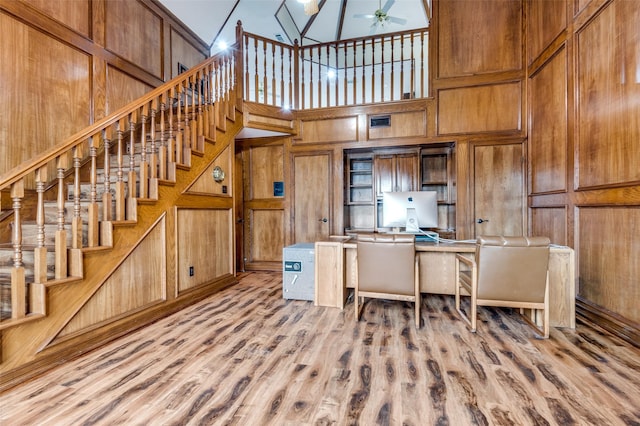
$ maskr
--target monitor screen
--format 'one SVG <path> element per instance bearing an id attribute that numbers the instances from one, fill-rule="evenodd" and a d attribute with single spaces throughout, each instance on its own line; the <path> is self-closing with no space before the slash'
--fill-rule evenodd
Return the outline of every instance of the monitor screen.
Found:
<path id="1" fill-rule="evenodd" d="M 420 233 L 419 228 L 437 228 L 438 224 L 437 191 L 406 191 L 402 192 L 383 192 L 382 226 L 397 228 L 404 227 L 406 232 L 413 232 Z"/>

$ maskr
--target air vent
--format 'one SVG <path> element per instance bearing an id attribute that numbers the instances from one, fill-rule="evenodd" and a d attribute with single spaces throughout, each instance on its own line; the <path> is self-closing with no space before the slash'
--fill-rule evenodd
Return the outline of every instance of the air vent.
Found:
<path id="1" fill-rule="evenodd" d="M 280 42 L 284 43 L 285 41 L 284 37 L 280 34 L 275 34 L 275 39 Z"/>
<path id="2" fill-rule="evenodd" d="M 381 127 L 390 127 L 391 125 L 391 119 L 390 115 L 386 115 L 384 116 L 378 116 L 370 117 L 370 128 Z"/>

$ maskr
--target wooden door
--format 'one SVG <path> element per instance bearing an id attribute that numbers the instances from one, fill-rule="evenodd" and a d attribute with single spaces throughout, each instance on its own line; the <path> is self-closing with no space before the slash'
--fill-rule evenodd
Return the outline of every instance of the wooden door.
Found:
<path id="1" fill-rule="evenodd" d="M 525 202 L 524 185 L 524 161 L 523 144 L 518 143 L 514 144 L 488 145 L 478 145 L 474 147 L 474 168 L 475 236 L 484 235 L 502 235 L 515 236 L 524 235 Z"/>
<path id="2" fill-rule="evenodd" d="M 332 221 L 330 195 L 333 185 L 331 174 L 331 152 L 308 154 L 293 154 L 293 170 L 294 192 L 292 213 L 294 226 L 294 243 L 311 242 L 327 239 L 330 233 Z"/>

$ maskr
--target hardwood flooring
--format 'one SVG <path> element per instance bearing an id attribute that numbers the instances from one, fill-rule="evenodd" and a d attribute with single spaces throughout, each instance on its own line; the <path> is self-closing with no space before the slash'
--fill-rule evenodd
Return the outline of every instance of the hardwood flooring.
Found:
<path id="1" fill-rule="evenodd" d="M 481 308 L 477 334 L 470 333 L 454 311 L 453 296 L 424 295 L 421 328 L 415 329 L 411 303 L 370 300 L 365 305 L 360 323 L 355 322 L 352 302 L 344 309 L 314 307 L 312 302 L 284 300 L 281 295 L 281 273 L 254 272 L 240 275 L 240 283 L 186 309 L 60 367 L 43 376 L 0 395 L 0 424 L 5 425 L 327 425 L 640 425 L 640 350 L 585 325 L 571 329 L 552 329 L 549 341 L 536 339 L 532 330 L 513 311 Z"/>

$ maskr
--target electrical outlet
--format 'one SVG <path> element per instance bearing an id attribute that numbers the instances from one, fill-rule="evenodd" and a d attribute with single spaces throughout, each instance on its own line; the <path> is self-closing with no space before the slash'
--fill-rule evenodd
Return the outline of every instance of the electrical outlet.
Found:
<path id="1" fill-rule="evenodd" d="M 189 268 L 189 276 L 192 277 L 194 276 L 194 268 L 195 267 L 191 266 Z"/>

